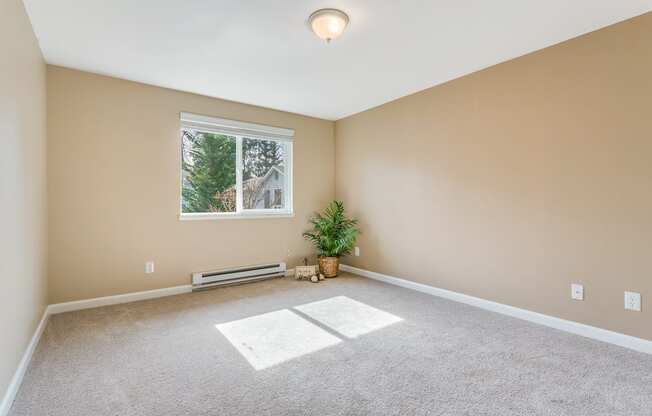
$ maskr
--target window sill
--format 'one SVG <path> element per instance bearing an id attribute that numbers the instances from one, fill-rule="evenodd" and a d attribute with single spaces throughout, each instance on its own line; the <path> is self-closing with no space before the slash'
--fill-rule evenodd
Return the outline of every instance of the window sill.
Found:
<path id="1" fill-rule="evenodd" d="M 294 211 L 282 211 L 280 212 L 271 212 L 265 213 L 261 212 L 251 213 L 183 213 L 179 215 L 179 220 L 182 221 L 211 220 L 233 220 L 260 219 L 267 218 L 271 219 L 276 218 L 294 218 Z"/>

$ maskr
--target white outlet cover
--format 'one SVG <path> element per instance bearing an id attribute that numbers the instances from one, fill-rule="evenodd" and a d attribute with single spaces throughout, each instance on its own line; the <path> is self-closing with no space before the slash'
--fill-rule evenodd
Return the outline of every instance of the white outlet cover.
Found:
<path id="1" fill-rule="evenodd" d="M 584 300 L 584 290 L 583 285 L 579 284 L 572 284 L 571 287 L 571 298 L 575 300 Z"/>
<path id="2" fill-rule="evenodd" d="M 624 296 L 625 304 L 625 309 L 640 312 L 641 310 L 641 297 L 640 293 L 632 292 L 625 292 Z"/>
<path id="3" fill-rule="evenodd" d="M 356 256 L 360 256 L 360 249 L 357 245 L 354 250 L 355 257 Z"/>
<path id="4" fill-rule="evenodd" d="M 154 262 L 152 261 L 147 261 L 145 265 L 145 273 L 150 274 L 150 273 L 154 273 Z"/>

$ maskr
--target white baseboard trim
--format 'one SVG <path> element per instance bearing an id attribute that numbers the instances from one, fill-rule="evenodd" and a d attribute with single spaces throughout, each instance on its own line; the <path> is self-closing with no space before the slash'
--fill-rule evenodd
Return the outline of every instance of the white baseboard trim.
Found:
<path id="1" fill-rule="evenodd" d="M 6 416 L 9 412 L 23 379 L 38 343 L 45 328 L 49 317 L 48 308 L 46 307 L 43 313 L 42 317 L 30 342 L 20 361 L 16 371 L 13 376 L 7 389 L 0 405 L 0 416 Z"/>
<path id="2" fill-rule="evenodd" d="M 169 296 L 192 292 L 192 285 L 182 285 L 172 287 L 136 292 L 81 300 L 48 305 L 47 312 L 50 314 L 55 314 L 98 307 L 126 303 Z M 287 269 L 285 276 L 294 276 L 295 269 Z"/>
<path id="3" fill-rule="evenodd" d="M 641 352 L 652 354 L 652 341 L 647 340 L 600 328 L 539 313 L 451 291 L 431 286 L 346 265 L 340 265 L 340 270 L 394 285 L 410 289 L 473 306 L 494 312 L 510 316 L 553 328 Z"/>
<path id="4" fill-rule="evenodd" d="M 110 305 L 126 303 L 169 296 L 192 292 L 192 285 L 183 285 L 179 286 L 123 294 L 61 303 L 48 305 L 48 314 L 55 314 Z"/>

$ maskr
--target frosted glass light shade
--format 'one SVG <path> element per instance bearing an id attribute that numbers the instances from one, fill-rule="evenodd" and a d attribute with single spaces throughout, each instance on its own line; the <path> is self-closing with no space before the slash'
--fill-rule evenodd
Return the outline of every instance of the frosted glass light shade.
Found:
<path id="1" fill-rule="evenodd" d="M 340 36 L 348 25 L 349 19 L 345 13 L 336 9 L 319 9 L 309 16 L 309 24 L 314 33 L 320 38 L 328 42 Z"/>

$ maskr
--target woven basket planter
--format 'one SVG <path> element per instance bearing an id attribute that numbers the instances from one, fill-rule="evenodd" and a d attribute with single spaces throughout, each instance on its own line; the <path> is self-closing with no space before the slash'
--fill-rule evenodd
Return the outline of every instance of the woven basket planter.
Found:
<path id="1" fill-rule="evenodd" d="M 337 277 L 339 266 L 339 257 L 319 257 L 319 265 L 321 273 L 327 278 Z"/>

